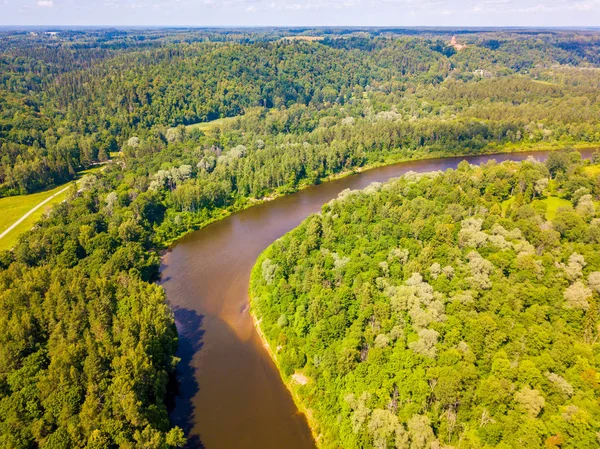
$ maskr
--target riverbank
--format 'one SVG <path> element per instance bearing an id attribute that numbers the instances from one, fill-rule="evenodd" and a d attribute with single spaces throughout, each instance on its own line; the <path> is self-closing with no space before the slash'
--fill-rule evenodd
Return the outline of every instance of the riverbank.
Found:
<path id="1" fill-rule="evenodd" d="M 288 360 L 278 348 L 277 332 L 266 326 L 266 310 L 262 307 L 264 299 L 255 287 L 251 294 L 252 310 L 248 313 L 249 281 L 254 266 L 254 285 L 259 285 L 262 277 L 261 254 L 275 241 L 296 227 L 311 214 L 318 213 L 324 204 L 337 197 L 340 191 L 363 189 L 374 182 L 384 182 L 412 171 L 417 173 L 455 169 L 463 159 L 477 166 L 492 160 L 500 162 L 507 160 L 521 161 L 533 156 L 544 161 L 549 153 L 531 153 L 445 158 L 384 166 L 306 188 L 292 195 L 283 195 L 276 201 L 267 201 L 234 214 L 184 238 L 164 256 L 161 268 L 161 283 L 179 321 L 180 347 L 177 356 L 186 361 L 180 368 L 185 374 L 182 378 L 182 390 L 172 415 L 175 424 L 189 426 L 188 435 L 200 436 L 205 447 L 251 449 L 258 447 L 265 449 L 316 449 L 315 438 L 322 446 L 328 434 L 315 410 L 311 416 L 312 402 L 307 393 L 315 387 L 316 378 L 304 379 L 297 376 L 305 371 L 289 369 Z M 593 151 L 582 152 L 586 159 L 592 155 Z"/>
<path id="2" fill-rule="evenodd" d="M 570 148 L 580 151 L 591 150 L 600 150 L 600 143 L 593 145 L 585 143 L 568 144 L 551 143 L 542 145 L 524 145 L 499 148 L 490 148 L 486 151 L 475 153 L 446 154 L 442 152 L 417 153 L 410 157 L 399 155 L 391 155 L 384 160 L 352 168 L 328 175 L 317 183 L 311 182 L 307 179 L 303 180 L 293 189 L 282 189 L 260 199 L 252 198 L 241 198 L 241 205 L 232 205 L 224 209 L 220 209 L 217 215 L 208 219 L 197 226 L 191 228 L 176 236 L 161 243 L 157 249 L 162 256 L 169 251 L 180 239 L 191 233 L 202 229 L 231 215 L 247 209 L 303 190 L 318 184 L 340 179 L 374 169 L 403 163 L 439 159 L 447 159 L 478 156 L 490 156 L 516 153 L 557 151 Z"/>
<path id="3" fill-rule="evenodd" d="M 302 401 L 298 392 L 295 390 L 294 385 L 300 385 L 293 383 L 293 379 L 286 380 L 282 375 L 282 372 L 276 355 L 268 341 L 260 325 L 260 321 L 253 310 L 252 304 L 253 300 L 252 294 L 249 290 L 249 301 L 250 305 L 248 312 L 252 320 L 255 329 L 260 339 L 263 346 L 266 350 L 277 369 L 283 384 L 290 394 L 297 408 L 305 417 L 313 439 L 317 447 L 320 439 L 320 434 L 318 431 L 318 424 L 312 415 L 311 410 L 306 407 Z M 260 260 L 262 255 L 257 259 Z"/>
<path id="4" fill-rule="evenodd" d="M 248 295 L 249 304 L 248 311 L 255 329 L 263 346 L 277 369 L 282 382 L 290 394 L 299 411 L 305 415 L 311 434 L 318 448 L 320 437 L 319 424 L 314 417 L 311 411 L 304 403 L 298 390 L 304 385 L 293 379 L 296 373 L 288 378 L 284 375 L 277 357 L 277 352 L 270 344 L 261 326 L 261 319 L 256 315 L 255 298 L 252 286 L 254 277 L 261 276 L 260 269 L 261 263 L 264 258 L 264 254 L 268 248 L 259 255 L 251 273 Z M 360 169 L 334 175 L 328 178 L 328 180 L 340 179 L 355 173 L 359 173 L 367 170 L 393 164 L 384 164 L 376 166 L 364 167 Z M 597 147 L 581 147 L 575 149 L 582 150 L 595 150 Z M 509 151 L 501 153 L 494 153 L 490 155 L 517 153 L 520 151 Z M 537 151 L 553 151 L 548 148 L 544 148 Z M 531 148 L 519 152 L 532 152 Z M 421 158 L 420 160 L 433 159 L 431 158 Z M 399 161 L 395 163 L 409 162 L 407 161 Z"/>

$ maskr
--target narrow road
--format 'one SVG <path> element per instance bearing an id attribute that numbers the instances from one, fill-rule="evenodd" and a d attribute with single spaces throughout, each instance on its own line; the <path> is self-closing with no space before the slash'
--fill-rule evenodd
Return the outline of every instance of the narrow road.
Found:
<path id="1" fill-rule="evenodd" d="M 30 210 L 8 228 L 0 234 L 0 239 L 9 233 L 37 210 L 57 196 L 66 191 L 71 185 L 71 181 L 63 189 L 47 198 L 43 201 L 38 204 Z M 107 164 L 108 162 L 112 162 L 112 160 L 108 160 L 108 161 L 97 163 L 92 164 L 92 166 L 98 166 Z M 77 179 L 74 183 L 80 183 L 82 179 Z M 103 171 L 105 167 L 100 170 Z"/>
<path id="2" fill-rule="evenodd" d="M 70 188 L 71 184 L 69 182 L 69 185 L 44 200 L 31 209 L 19 219 L 3 232 L 0 235 L 0 239 L 9 233 L 37 210 L 44 205 L 57 196 L 64 192 Z"/>

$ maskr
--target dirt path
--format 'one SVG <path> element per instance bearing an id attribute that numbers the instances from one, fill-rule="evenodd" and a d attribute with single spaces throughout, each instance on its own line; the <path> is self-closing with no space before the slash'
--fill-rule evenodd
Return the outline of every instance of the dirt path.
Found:
<path id="1" fill-rule="evenodd" d="M 58 192 L 52 195 L 41 202 L 31 209 L 18 220 L 14 223 L 8 228 L 0 234 L 0 239 L 7 235 L 37 210 L 46 204 L 57 196 L 63 193 L 71 187 L 71 181 L 65 187 Z M 97 163 L 91 164 L 94 166 L 100 166 L 105 165 L 113 160 L 108 160 L 108 161 Z M 81 179 L 77 179 L 74 183 L 79 184 L 81 181 Z M 105 167 L 101 167 L 100 171 L 103 171 Z"/>
<path id="2" fill-rule="evenodd" d="M 9 233 L 19 225 L 37 210 L 43 206 L 57 196 L 69 189 L 71 185 L 69 185 L 44 200 L 31 209 L 3 232 L 0 235 L 0 239 Z"/>

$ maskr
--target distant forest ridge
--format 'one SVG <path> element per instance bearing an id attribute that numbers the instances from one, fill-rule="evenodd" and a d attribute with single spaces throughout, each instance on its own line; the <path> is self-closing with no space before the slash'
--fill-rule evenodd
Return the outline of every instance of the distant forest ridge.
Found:
<path id="1" fill-rule="evenodd" d="M 575 68 L 596 69 L 600 63 L 600 34 L 592 31 L 541 30 L 537 29 L 498 30 L 373 28 L 213 29 L 57 29 L 53 31 L 33 29 L 0 32 L 0 196 L 31 192 L 75 178 L 77 172 L 120 151 L 130 138 L 153 135 L 165 144 L 167 128 L 239 115 L 251 107 L 278 109 L 303 105 L 317 111 L 353 106 L 367 98 L 373 107 L 384 94 L 395 98 L 385 106 L 389 110 L 394 102 L 414 99 L 421 107 L 430 108 L 432 97 L 448 91 L 447 86 L 456 82 L 473 86 L 490 81 L 519 77 L 552 84 L 560 97 L 572 97 L 574 88 L 593 102 L 572 107 L 574 111 L 591 112 L 595 107 L 597 82 L 593 73 L 580 72 Z M 596 140 L 594 131 L 567 138 L 570 142 Z M 533 116 L 513 123 L 522 137 Z M 485 121 L 488 117 L 475 109 L 470 114 L 473 120 Z M 460 99 L 444 98 L 447 114 Z M 475 99 L 474 107 L 487 105 L 486 96 Z M 514 101 L 505 105 L 514 110 Z"/>

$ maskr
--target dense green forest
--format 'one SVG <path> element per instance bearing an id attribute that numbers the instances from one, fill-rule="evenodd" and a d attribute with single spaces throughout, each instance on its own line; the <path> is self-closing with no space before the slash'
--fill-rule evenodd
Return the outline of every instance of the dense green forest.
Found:
<path id="1" fill-rule="evenodd" d="M 126 205 L 114 192 L 107 194 L 108 182 L 91 177 L 84 180 L 82 191 L 73 190 L 69 201 L 60 205 L 10 253 L 0 254 L 0 446 L 8 448 L 138 447 L 155 448 L 179 447 L 184 440 L 180 429 L 171 430 L 165 402 L 168 381 L 176 366 L 177 331 L 162 288 L 152 283 L 157 277 L 159 257 L 149 251 L 152 225 L 163 211 L 143 193 Z"/>
<path id="2" fill-rule="evenodd" d="M 404 448 L 460 447 L 465 448 L 598 448 L 600 431 L 599 378 L 600 361 L 598 301 L 600 297 L 600 226 L 598 165 L 585 171 L 578 152 L 553 153 L 548 162 L 488 163 L 479 168 L 464 162 L 445 173 L 413 174 L 359 191 L 346 191 L 264 252 L 254 268 L 251 285 L 251 306 L 286 378 L 304 376 L 297 389 L 301 403 L 311 412 L 319 447 Z M 561 207 L 553 212 L 550 204 L 560 201 Z"/>
<path id="3" fill-rule="evenodd" d="M 388 30 L 248 30 L 56 31 L 0 32 L 0 196 L 24 193 L 73 179 L 77 171 L 103 161 L 103 170 L 84 177 L 67 199 L 23 237 L 11 252 L 0 252 L 0 446 L 13 448 L 132 447 L 159 448 L 182 446 L 183 432 L 170 426 L 166 404 L 167 386 L 176 366 L 177 331 L 163 291 L 157 284 L 160 250 L 187 232 L 272 195 L 284 194 L 357 168 L 414 158 L 540 148 L 597 145 L 600 141 L 598 61 L 598 34 L 582 32 L 414 31 Z M 578 176 L 569 181 L 552 169 L 552 186 L 567 198 L 576 185 L 597 194 L 593 182 Z M 448 44 L 454 33 L 468 47 L 458 52 Z M 318 36 L 318 41 L 281 39 L 289 34 Z M 219 125 L 197 126 L 193 123 L 233 116 Z M 489 195 L 506 199 L 511 192 L 491 189 Z M 579 250 L 590 268 L 595 259 Z M 525 196 L 512 206 L 530 201 Z M 576 405 L 594 415 L 578 401 Z"/>
<path id="4" fill-rule="evenodd" d="M 165 128 L 242 114 L 251 107 L 284 109 L 302 106 L 315 109 L 350 106 L 370 100 L 375 112 L 394 112 L 402 104 L 412 105 L 402 118 L 429 118 L 420 133 L 425 137 L 435 137 L 452 126 L 469 129 L 469 135 L 483 127 L 478 144 L 484 146 L 489 137 L 520 141 L 531 134 L 526 125 L 550 139 L 565 137 L 579 141 L 598 140 L 597 118 L 599 39 L 595 33 L 546 32 L 532 33 L 472 33 L 459 36 L 468 47 L 458 52 L 449 44 L 451 34 L 428 32 L 415 36 L 398 30 L 375 30 L 336 35 L 334 30 L 321 30 L 320 41 L 282 40 L 283 31 L 256 32 L 227 31 L 133 32 L 109 30 L 93 32 L 59 31 L 55 34 L 33 33 L 0 33 L 0 195 L 29 192 L 74 178 L 76 171 L 107 159 L 122 148 L 130 138 L 160 134 L 165 143 Z M 525 101 L 537 96 L 536 101 L 553 100 L 554 112 Z M 510 102 L 516 111 L 504 117 L 501 101 Z M 494 86 L 493 80 L 508 78 L 518 84 Z M 439 130 L 434 127 L 449 119 L 458 121 Z M 463 100 L 460 110 L 455 110 L 456 99 Z M 471 99 L 470 86 L 479 92 Z M 394 115 L 383 115 L 381 119 L 394 120 Z M 507 89 L 518 98 L 506 98 Z M 395 133 L 412 132 L 401 127 Z M 477 118 L 477 123 L 463 123 Z"/>

